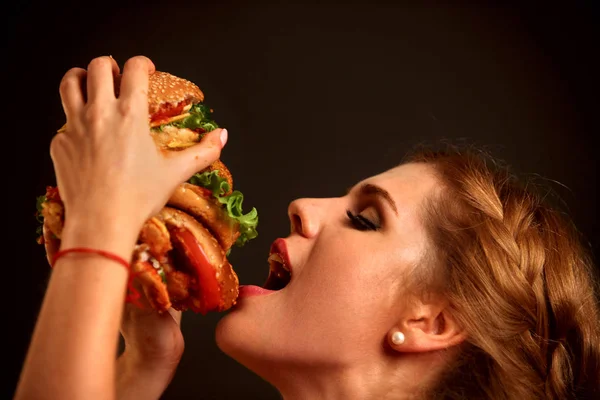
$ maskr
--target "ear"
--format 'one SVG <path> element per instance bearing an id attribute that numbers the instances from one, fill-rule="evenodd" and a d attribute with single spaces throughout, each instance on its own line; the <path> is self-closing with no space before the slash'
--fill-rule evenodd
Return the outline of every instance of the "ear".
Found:
<path id="1" fill-rule="evenodd" d="M 396 324 L 388 331 L 387 338 L 387 342 L 393 350 L 400 352 L 426 352 L 447 349 L 463 342 L 467 337 L 466 333 L 461 327 L 451 313 L 446 303 L 428 304 L 419 303 L 410 306 Z"/>

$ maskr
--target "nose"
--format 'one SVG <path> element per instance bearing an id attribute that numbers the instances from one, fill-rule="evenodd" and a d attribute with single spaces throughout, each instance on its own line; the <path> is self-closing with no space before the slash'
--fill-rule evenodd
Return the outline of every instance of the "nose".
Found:
<path id="1" fill-rule="evenodd" d="M 299 199 L 290 203 L 288 210 L 288 214 L 291 224 L 291 233 L 296 233 L 307 238 L 311 238 L 317 235 L 320 229 L 322 221 L 323 208 L 319 204 L 320 200 L 314 199 Z"/>

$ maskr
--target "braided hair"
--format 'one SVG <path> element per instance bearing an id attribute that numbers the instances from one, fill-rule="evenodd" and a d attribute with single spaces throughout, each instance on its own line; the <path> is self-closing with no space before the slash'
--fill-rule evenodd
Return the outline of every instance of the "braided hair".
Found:
<path id="1" fill-rule="evenodd" d="M 422 216 L 431 241 L 433 264 L 430 282 L 449 299 L 452 314 L 468 333 L 469 338 L 463 345 L 457 360 L 451 364 L 430 397 L 449 399 L 600 399 L 600 314 L 592 258 L 577 230 L 565 215 L 547 204 L 545 197 L 528 184 L 522 185 L 509 171 L 483 152 L 470 149 L 449 148 L 435 151 L 419 150 L 406 161 L 431 164 L 443 188 L 425 204 Z"/>

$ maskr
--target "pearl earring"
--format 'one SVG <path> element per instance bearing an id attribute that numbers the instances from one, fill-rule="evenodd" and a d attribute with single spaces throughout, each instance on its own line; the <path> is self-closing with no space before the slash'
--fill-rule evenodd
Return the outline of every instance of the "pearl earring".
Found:
<path id="1" fill-rule="evenodd" d="M 395 345 L 399 345 L 404 343 L 405 339 L 405 337 L 403 333 L 399 331 L 395 331 L 397 332 L 394 332 L 391 338 L 392 341 Z"/>

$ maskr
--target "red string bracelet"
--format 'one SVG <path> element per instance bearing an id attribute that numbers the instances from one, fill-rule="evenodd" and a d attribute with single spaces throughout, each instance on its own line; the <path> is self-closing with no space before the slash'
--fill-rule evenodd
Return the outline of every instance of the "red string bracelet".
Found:
<path id="1" fill-rule="evenodd" d="M 140 295 L 133 285 L 133 276 L 131 273 L 131 267 L 129 262 L 117 255 L 103 250 L 89 248 L 80 247 L 76 248 L 71 248 L 58 251 L 54 256 L 52 260 L 51 267 L 53 267 L 58 259 L 63 256 L 70 253 L 78 253 L 97 254 L 120 263 L 126 268 L 129 273 L 128 284 L 128 292 L 126 296 L 126 302 L 130 302 L 140 307 L 142 306 L 138 301 Z"/>

